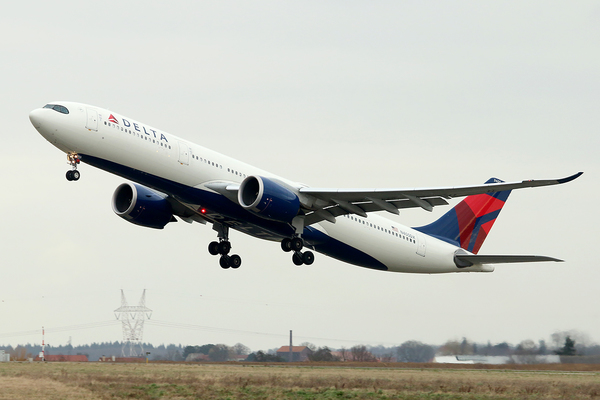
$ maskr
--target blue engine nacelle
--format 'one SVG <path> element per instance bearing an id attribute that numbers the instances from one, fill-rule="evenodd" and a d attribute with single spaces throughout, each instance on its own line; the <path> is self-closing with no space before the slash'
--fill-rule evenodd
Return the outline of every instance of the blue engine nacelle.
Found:
<path id="1" fill-rule="evenodd" d="M 166 224 L 174 219 L 171 206 L 167 200 L 158 193 L 150 189 L 140 185 L 128 183 L 123 183 L 115 190 L 112 200 L 112 208 L 115 213 L 129 222 L 146 227 L 158 229 L 163 229 Z"/>
<path id="2" fill-rule="evenodd" d="M 241 183 L 238 194 L 238 201 L 241 206 L 247 210 L 263 218 L 281 222 L 291 222 L 294 217 L 296 217 L 300 209 L 300 202 L 298 196 L 293 192 L 287 188 L 270 179 L 258 176 L 249 176 Z"/>

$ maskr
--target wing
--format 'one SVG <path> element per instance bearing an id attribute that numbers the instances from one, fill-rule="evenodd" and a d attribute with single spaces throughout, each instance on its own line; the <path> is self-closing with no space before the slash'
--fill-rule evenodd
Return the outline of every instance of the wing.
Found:
<path id="1" fill-rule="evenodd" d="M 399 189 L 328 189 L 304 187 L 295 189 L 299 195 L 305 218 L 304 226 L 308 226 L 324 220 L 334 223 L 337 216 L 348 214 L 355 214 L 366 217 L 368 212 L 383 211 L 399 214 L 399 209 L 419 207 L 432 212 L 433 207 L 448 204 L 447 199 L 472 195 L 524 188 L 554 185 L 566 183 L 577 178 L 584 172 L 580 172 L 566 178 L 546 180 L 530 180 L 509 183 L 505 182 L 470 186 L 433 188 Z M 206 182 L 202 186 L 219 193 L 236 203 L 239 187 L 238 183 L 223 181 Z"/>
<path id="2" fill-rule="evenodd" d="M 366 213 L 376 211 L 387 211 L 398 215 L 398 209 L 405 208 L 420 207 L 431 212 L 434 206 L 447 205 L 446 199 L 465 196 L 509 190 L 561 184 L 569 182 L 579 177 L 584 172 L 580 172 L 565 178 L 545 180 L 529 180 L 518 182 L 507 182 L 468 186 L 433 188 L 395 189 L 325 189 L 304 187 L 299 190 L 300 194 L 309 198 L 301 199 L 303 204 L 312 199 L 306 213 L 305 226 L 324 220 L 335 222 L 335 217 L 345 214 L 355 214 L 366 217 Z"/>

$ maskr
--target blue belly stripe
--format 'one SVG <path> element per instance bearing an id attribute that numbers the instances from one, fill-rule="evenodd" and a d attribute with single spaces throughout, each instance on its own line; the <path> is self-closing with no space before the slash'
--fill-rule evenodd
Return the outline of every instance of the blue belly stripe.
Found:
<path id="1" fill-rule="evenodd" d="M 179 200 L 192 204 L 200 204 L 205 208 L 226 218 L 220 221 L 234 229 L 258 238 L 277 241 L 293 235 L 294 229 L 290 224 L 267 220 L 254 215 L 222 195 L 188 186 L 113 162 L 89 155 L 80 154 L 81 160 L 85 163 L 167 194 Z M 310 226 L 304 229 L 303 237 L 308 246 L 318 252 L 347 263 L 378 270 L 389 270 L 386 266 L 371 256 L 338 240 L 333 238 Z"/>

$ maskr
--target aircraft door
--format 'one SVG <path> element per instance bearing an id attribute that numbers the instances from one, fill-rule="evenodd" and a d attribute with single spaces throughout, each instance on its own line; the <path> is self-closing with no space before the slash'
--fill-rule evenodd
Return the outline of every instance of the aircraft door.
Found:
<path id="1" fill-rule="evenodd" d="M 90 130 L 97 131 L 98 131 L 98 112 L 94 109 L 88 108 L 86 109 L 87 113 L 87 117 L 86 128 Z"/>
<path id="2" fill-rule="evenodd" d="M 425 257 L 426 251 L 426 235 L 420 234 L 422 233 L 417 233 L 416 237 L 417 243 L 417 249 L 416 253 L 421 256 Z"/>
<path id="3" fill-rule="evenodd" d="M 180 142 L 178 142 L 179 150 L 179 159 L 178 161 L 183 165 L 189 165 L 189 158 L 190 150 L 188 145 L 184 143 Z"/>

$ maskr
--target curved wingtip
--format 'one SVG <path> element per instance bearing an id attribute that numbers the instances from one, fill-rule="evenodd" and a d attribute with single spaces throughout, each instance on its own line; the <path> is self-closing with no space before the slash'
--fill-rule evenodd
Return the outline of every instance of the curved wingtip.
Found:
<path id="1" fill-rule="evenodd" d="M 574 180 L 581 176 L 583 173 L 584 172 L 579 172 L 575 174 L 565 178 L 557 180 L 559 184 L 561 184 L 569 182 Z"/>

